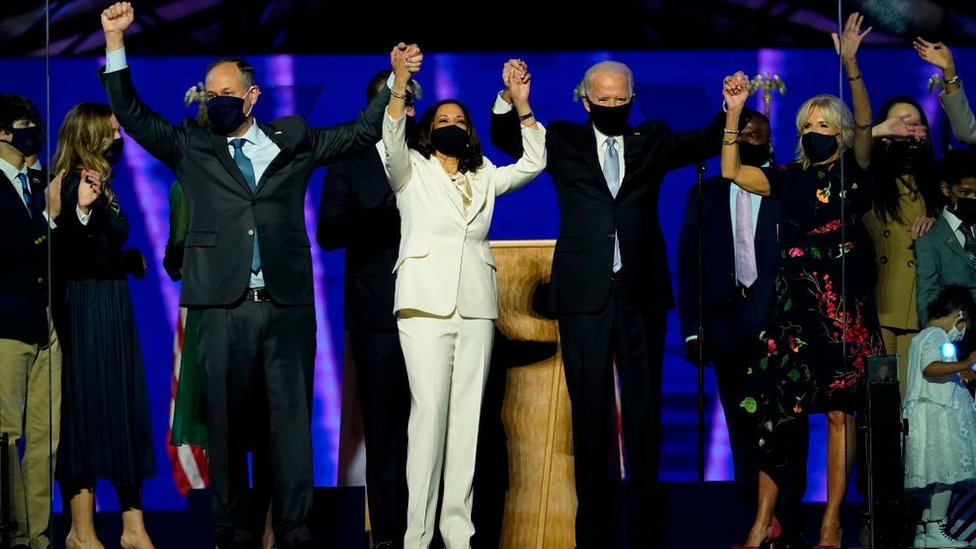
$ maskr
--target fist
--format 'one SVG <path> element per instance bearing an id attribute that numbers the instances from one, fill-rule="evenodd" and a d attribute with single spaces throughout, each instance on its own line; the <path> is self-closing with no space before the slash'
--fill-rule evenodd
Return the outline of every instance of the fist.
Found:
<path id="1" fill-rule="evenodd" d="M 134 10 L 129 2 L 116 2 L 101 12 L 101 22 L 104 33 L 115 32 L 122 33 L 134 22 Z"/>

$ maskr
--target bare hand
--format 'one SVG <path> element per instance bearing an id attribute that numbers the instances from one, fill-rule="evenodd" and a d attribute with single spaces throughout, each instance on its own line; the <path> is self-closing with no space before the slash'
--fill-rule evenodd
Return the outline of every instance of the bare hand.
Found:
<path id="1" fill-rule="evenodd" d="M 116 2 L 101 12 L 101 22 L 103 30 L 105 34 L 114 33 L 123 33 L 134 22 L 134 10 L 129 2 Z"/>
<path id="2" fill-rule="evenodd" d="M 506 82 L 506 87 L 513 103 L 524 103 L 528 101 L 531 77 L 526 64 L 520 60 L 517 60 L 518 65 L 508 72 L 508 79 Z"/>
<path id="3" fill-rule="evenodd" d="M 976 381 L 976 373 L 970 368 L 959 372 L 959 376 L 961 381 L 968 386 L 969 385 Z M 971 364 L 976 363 L 976 358 L 973 353 L 965 361 Z"/>
<path id="4" fill-rule="evenodd" d="M 729 111 L 737 111 L 742 109 L 750 93 L 750 85 L 748 77 L 741 71 L 739 71 L 730 76 L 726 76 L 723 81 L 723 96 L 725 100 L 726 106 Z"/>
<path id="5" fill-rule="evenodd" d="M 102 187 L 102 181 L 101 174 L 94 170 L 82 169 L 80 182 L 78 190 L 78 205 L 86 214 L 90 210 L 91 206 L 101 193 Z"/>
<path id="6" fill-rule="evenodd" d="M 49 182 L 45 190 L 46 210 L 50 219 L 54 220 L 60 215 L 62 207 L 61 194 L 62 180 L 67 170 L 63 169 Z"/>
<path id="7" fill-rule="evenodd" d="M 890 117 L 877 125 L 872 129 L 872 137 L 914 137 L 919 139 L 928 138 L 928 130 L 921 122 L 921 120 L 917 115 L 906 115 Z"/>
<path id="8" fill-rule="evenodd" d="M 863 39 L 872 31 L 873 27 L 869 27 L 862 31 L 861 28 L 864 17 L 857 12 L 853 12 L 848 18 L 840 36 L 835 32 L 831 34 L 835 47 L 835 51 L 845 59 L 853 60 L 856 56 L 857 51 Z"/>
<path id="9" fill-rule="evenodd" d="M 933 226 L 936 221 L 935 218 L 920 216 L 915 219 L 909 224 L 907 228 L 911 236 L 912 240 L 914 240 L 920 237 L 928 231 Z"/>
<path id="10" fill-rule="evenodd" d="M 944 71 L 954 67 L 954 61 L 950 49 L 941 42 L 933 43 L 927 41 L 919 37 L 913 43 L 913 47 L 921 59 Z"/>

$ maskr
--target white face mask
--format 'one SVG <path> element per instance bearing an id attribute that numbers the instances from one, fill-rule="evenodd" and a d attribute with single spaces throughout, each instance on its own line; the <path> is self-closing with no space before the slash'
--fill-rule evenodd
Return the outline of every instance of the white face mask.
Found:
<path id="1" fill-rule="evenodd" d="M 964 336 L 966 331 L 965 327 L 960 331 L 956 326 L 959 322 L 959 321 L 964 319 L 964 314 L 960 311 L 959 315 L 955 323 L 947 335 L 950 342 L 958 342 L 962 340 Z"/>

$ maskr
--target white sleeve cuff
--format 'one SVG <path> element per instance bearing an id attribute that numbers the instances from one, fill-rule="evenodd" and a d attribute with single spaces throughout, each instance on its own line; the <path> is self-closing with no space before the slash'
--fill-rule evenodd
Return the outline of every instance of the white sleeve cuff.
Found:
<path id="1" fill-rule="evenodd" d="M 87 214 L 83 213 L 79 206 L 76 206 L 76 214 L 80 223 L 86 227 L 90 219 L 90 212 Z"/>
<path id="2" fill-rule="evenodd" d="M 502 99 L 501 96 L 503 92 L 499 92 L 496 96 L 492 109 L 492 112 L 499 115 L 508 113 L 510 111 L 514 108 L 512 104 Z"/>
<path id="3" fill-rule="evenodd" d="M 125 48 L 123 48 L 106 53 L 106 66 L 105 73 L 115 72 L 127 68 L 127 61 L 125 53 Z"/>

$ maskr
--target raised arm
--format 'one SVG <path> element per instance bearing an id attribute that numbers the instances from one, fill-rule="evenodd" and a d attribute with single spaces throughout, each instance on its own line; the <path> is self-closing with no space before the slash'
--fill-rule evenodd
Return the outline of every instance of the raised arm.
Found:
<path id="1" fill-rule="evenodd" d="M 512 104 L 510 85 L 511 74 L 517 74 L 524 75 L 528 74 L 526 65 L 521 59 L 511 59 L 503 65 L 502 78 L 504 88 L 496 97 L 491 110 L 490 127 L 490 139 L 493 145 L 507 155 L 516 159 L 521 157 L 523 152 L 520 132 L 522 126 L 519 120 L 519 114 Z"/>
<path id="2" fill-rule="evenodd" d="M 870 102 L 865 83 L 857 63 L 856 55 L 862 41 L 872 30 L 872 26 L 862 31 L 863 16 L 856 12 L 849 16 L 841 34 L 831 33 L 835 48 L 842 61 L 851 89 L 851 98 L 855 123 L 853 148 L 858 165 L 866 171 L 870 165 L 872 142 L 872 119 Z"/>
<path id="3" fill-rule="evenodd" d="M 108 62 L 101 76 L 112 109 L 122 127 L 131 136 L 152 155 L 173 169 L 182 158 L 186 139 L 185 133 L 152 110 L 139 98 L 131 79 L 131 73 L 128 69 L 124 49 L 124 33 L 134 20 L 134 10 L 129 2 L 117 2 L 101 12 L 101 23 L 105 39 Z"/>
<path id="4" fill-rule="evenodd" d="M 723 95 L 727 109 L 721 144 L 721 167 L 722 177 L 731 181 L 746 191 L 765 196 L 770 195 L 770 185 L 765 173 L 760 168 L 741 164 L 738 145 L 739 128 L 739 121 L 745 102 L 749 95 L 749 80 L 743 72 L 739 71 L 733 75 L 725 77 L 723 84 Z"/>
<path id="5" fill-rule="evenodd" d="M 958 140 L 971 145 L 976 144 L 976 121 L 955 65 L 951 50 L 941 42 L 937 43 L 928 42 L 921 38 L 917 38 L 913 45 L 920 58 L 940 69 L 943 74 L 943 91 L 938 95 L 950 124 L 953 134 Z"/>
<path id="6" fill-rule="evenodd" d="M 412 168 L 406 141 L 405 126 L 405 115 L 407 90 L 411 74 L 409 69 L 405 46 L 401 43 L 391 51 L 391 61 L 393 76 L 393 81 L 386 110 L 386 116 L 382 126 L 382 134 L 386 156 L 384 160 L 388 178 L 394 190 L 398 193 L 405 188 L 412 175 Z"/>
<path id="7" fill-rule="evenodd" d="M 536 120 L 529 103 L 531 76 L 526 65 L 519 61 L 513 69 L 507 72 L 506 90 L 510 96 L 513 107 L 520 121 L 522 153 L 515 164 L 499 168 L 496 187 L 496 193 L 500 195 L 523 186 L 536 177 L 545 167 L 546 162 L 545 145 L 545 130 Z"/>

